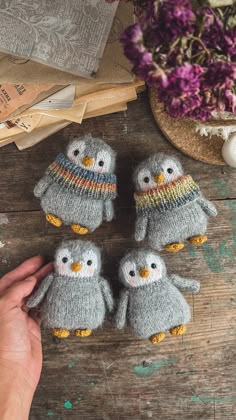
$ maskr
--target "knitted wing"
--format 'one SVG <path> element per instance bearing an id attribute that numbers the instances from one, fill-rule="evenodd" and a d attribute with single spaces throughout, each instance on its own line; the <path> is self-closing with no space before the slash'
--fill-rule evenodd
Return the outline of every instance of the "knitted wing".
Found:
<path id="1" fill-rule="evenodd" d="M 54 274 L 51 273 L 45 278 L 33 294 L 31 295 L 26 303 L 26 304 L 29 308 L 33 308 L 37 306 L 43 299 L 52 283 L 54 278 Z"/>
<path id="2" fill-rule="evenodd" d="M 116 327 L 119 329 L 123 329 L 126 324 L 126 320 L 128 304 L 129 296 L 129 291 L 127 290 L 123 290 L 121 293 L 118 305 L 117 314 L 116 312 L 115 321 Z"/>

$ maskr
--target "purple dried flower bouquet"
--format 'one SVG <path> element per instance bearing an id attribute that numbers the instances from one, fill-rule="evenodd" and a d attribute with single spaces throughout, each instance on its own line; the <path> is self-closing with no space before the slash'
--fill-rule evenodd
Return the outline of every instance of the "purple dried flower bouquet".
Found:
<path id="1" fill-rule="evenodd" d="M 123 33 L 121 39 L 125 54 L 133 65 L 133 72 L 149 86 L 156 89 L 159 99 L 163 102 L 166 112 L 173 117 L 187 117 L 197 120 L 206 121 L 212 117 L 212 113 L 225 112 L 236 113 L 236 6 L 212 9 L 208 8 L 202 8 L 194 11 L 189 0 L 135 0 L 134 2 L 138 23 L 130 26 Z"/>

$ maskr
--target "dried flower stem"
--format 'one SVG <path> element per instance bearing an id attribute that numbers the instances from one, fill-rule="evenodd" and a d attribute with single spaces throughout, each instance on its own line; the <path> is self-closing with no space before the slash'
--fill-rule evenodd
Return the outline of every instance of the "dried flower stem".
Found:
<path id="1" fill-rule="evenodd" d="M 192 35 L 190 35 L 187 37 L 197 42 L 201 45 L 203 49 L 206 53 L 209 58 L 211 57 L 210 51 L 207 49 L 205 45 L 200 38 L 196 37 Z"/>

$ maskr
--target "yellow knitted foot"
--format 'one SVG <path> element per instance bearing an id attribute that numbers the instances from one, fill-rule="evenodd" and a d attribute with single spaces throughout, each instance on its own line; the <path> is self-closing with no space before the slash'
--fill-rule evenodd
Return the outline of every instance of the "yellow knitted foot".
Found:
<path id="1" fill-rule="evenodd" d="M 92 331 L 91 329 L 76 329 L 74 333 L 76 337 L 87 337 L 91 335 Z"/>
<path id="2" fill-rule="evenodd" d="M 204 235 L 196 235 L 198 236 L 194 236 L 188 239 L 188 243 L 189 241 L 192 245 L 199 246 L 206 242 L 208 239 L 208 237 Z"/>
<path id="3" fill-rule="evenodd" d="M 85 234 L 89 233 L 89 229 L 78 224 L 73 224 L 72 223 L 71 228 L 75 233 L 82 235 L 86 235 Z"/>
<path id="4" fill-rule="evenodd" d="M 52 335 L 58 338 L 66 338 L 70 335 L 70 331 L 65 329 L 60 329 L 54 328 L 56 329 L 52 329 L 51 332 Z"/>
<path id="5" fill-rule="evenodd" d="M 149 340 L 150 340 L 152 344 L 157 344 L 161 342 L 165 337 L 165 333 L 161 332 L 159 333 L 154 335 L 149 338 Z"/>
<path id="6" fill-rule="evenodd" d="M 54 215 L 49 213 L 47 214 L 46 215 L 46 220 L 53 225 L 57 227 L 61 227 L 62 223 L 62 220 Z"/>
<path id="7" fill-rule="evenodd" d="M 184 244 L 182 243 L 171 243 L 173 244 L 166 245 L 164 248 L 166 251 L 174 253 L 179 251 L 183 249 L 184 248 Z"/>
<path id="8" fill-rule="evenodd" d="M 170 330 L 170 334 L 174 336 L 178 336 L 182 335 L 186 332 L 187 328 L 185 325 L 180 325 L 175 327 L 171 329 Z"/>

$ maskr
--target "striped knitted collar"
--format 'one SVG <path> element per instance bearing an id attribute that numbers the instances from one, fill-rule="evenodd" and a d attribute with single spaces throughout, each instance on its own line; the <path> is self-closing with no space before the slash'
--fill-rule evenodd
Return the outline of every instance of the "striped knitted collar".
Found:
<path id="1" fill-rule="evenodd" d="M 142 215 L 147 215 L 153 211 L 157 211 L 161 213 L 175 209 L 181 207 L 194 201 L 200 196 L 200 190 L 198 185 L 194 181 L 190 175 L 185 175 L 170 183 L 144 192 L 136 192 L 134 196 L 136 203 L 136 208 L 137 214 Z"/>
<path id="2" fill-rule="evenodd" d="M 65 155 L 61 153 L 57 157 L 54 162 L 51 163 L 47 170 L 47 174 L 52 178 L 52 180 L 62 186 L 66 190 L 77 195 L 82 195 L 88 198 L 91 198 L 105 200 L 113 200 L 116 196 L 116 174 L 100 173 L 85 169 L 71 162 Z"/>

